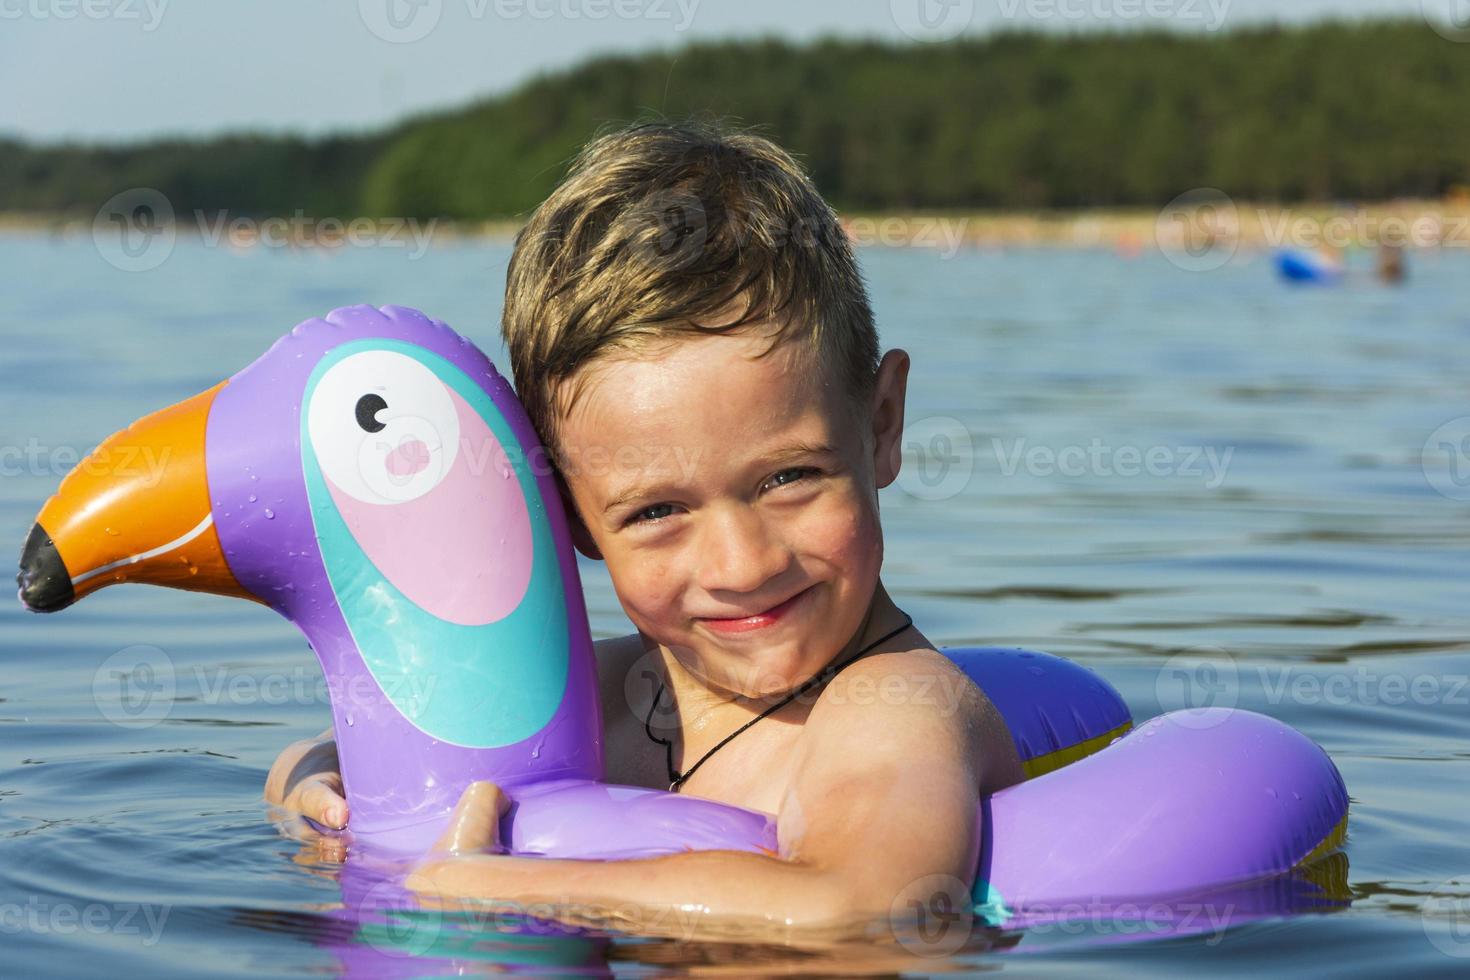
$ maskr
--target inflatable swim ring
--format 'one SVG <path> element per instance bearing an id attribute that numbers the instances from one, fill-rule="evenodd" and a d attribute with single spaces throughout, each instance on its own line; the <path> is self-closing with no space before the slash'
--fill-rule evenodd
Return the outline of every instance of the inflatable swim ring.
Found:
<path id="1" fill-rule="evenodd" d="M 20 598 L 33 611 L 55 611 L 113 582 L 146 582 L 251 599 L 275 609 L 304 632 L 327 677 L 343 777 L 352 808 L 351 840 L 381 854 L 420 854 L 434 841 L 466 784 L 493 778 L 514 800 L 501 834 L 515 853 L 616 860 L 693 849 L 775 850 L 771 816 L 659 791 L 604 784 L 595 663 L 575 560 L 551 468 L 511 387 L 482 352 L 444 325 L 408 308 L 355 306 L 304 322 L 228 381 L 141 420 L 103 442 L 44 505 L 20 555 Z M 1240 883 L 1287 871 L 1336 847 L 1343 837 L 1348 798 L 1335 766 L 1318 746 L 1283 724 L 1247 711 L 1192 712 L 1160 717 L 1135 730 L 1120 696 L 1090 670 L 1038 652 L 968 647 L 943 651 L 988 693 L 1008 725 L 1031 779 L 983 800 L 984 836 L 975 897 L 1012 915 L 1077 898 L 1159 895 Z M 125 460 L 163 460 L 162 471 Z"/>
<path id="2" fill-rule="evenodd" d="M 1328 284 L 1337 282 L 1344 275 L 1344 268 L 1341 263 L 1329 259 L 1317 252 L 1301 249 L 1283 249 L 1275 253 L 1274 260 L 1278 273 L 1286 280 L 1291 282 Z"/>

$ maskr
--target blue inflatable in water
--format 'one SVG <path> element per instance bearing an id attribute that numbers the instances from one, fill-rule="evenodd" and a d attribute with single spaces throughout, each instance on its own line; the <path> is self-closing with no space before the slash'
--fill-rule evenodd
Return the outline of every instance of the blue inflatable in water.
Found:
<path id="1" fill-rule="evenodd" d="M 1274 259 L 1278 273 L 1287 281 L 1303 283 L 1334 283 L 1341 279 L 1344 271 L 1342 265 L 1315 252 L 1301 249 L 1283 249 L 1276 253 Z"/>

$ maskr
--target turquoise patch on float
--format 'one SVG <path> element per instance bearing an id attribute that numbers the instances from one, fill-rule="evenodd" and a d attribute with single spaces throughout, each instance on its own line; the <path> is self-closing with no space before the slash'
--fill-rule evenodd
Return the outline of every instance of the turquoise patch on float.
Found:
<path id="1" fill-rule="evenodd" d="M 396 588 L 368 557 L 337 510 L 311 443 L 305 410 L 301 414 L 301 446 L 303 470 L 310 509 L 328 581 L 364 663 L 387 700 L 416 728 L 436 740 L 469 748 L 499 748 L 526 740 L 550 724 L 566 692 L 570 641 L 565 589 L 551 527 L 525 454 L 513 451 L 520 444 L 491 397 L 451 362 L 416 345 L 384 338 L 347 343 L 325 355 L 310 377 L 301 404 L 308 405 L 322 375 L 342 359 L 367 350 L 390 350 L 418 361 L 474 408 L 506 451 L 527 506 L 533 551 L 531 578 L 524 597 L 514 610 L 498 622 L 473 626 L 451 623 L 426 612 Z"/>

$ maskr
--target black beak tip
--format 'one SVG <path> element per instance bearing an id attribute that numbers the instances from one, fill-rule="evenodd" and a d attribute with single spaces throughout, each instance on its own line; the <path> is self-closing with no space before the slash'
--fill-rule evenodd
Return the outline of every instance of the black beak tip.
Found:
<path id="1" fill-rule="evenodd" d="M 54 612 L 70 606 L 76 599 L 70 575 L 49 534 L 37 523 L 32 528 L 23 547 L 20 558 L 20 568 L 17 578 L 20 600 L 29 610 L 37 612 Z"/>

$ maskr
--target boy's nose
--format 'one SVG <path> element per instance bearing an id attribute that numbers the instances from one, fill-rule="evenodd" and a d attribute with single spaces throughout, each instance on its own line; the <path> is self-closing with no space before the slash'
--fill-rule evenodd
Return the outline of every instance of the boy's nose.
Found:
<path id="1" fill-rule="evenodd" d="M 792 554 L 779 535 L 775 534 L 750 508 L 738 507 L 709 514 L 700 542 L 700 586 L 709 593 L 752 593 L 787 569 L 792 561 Z"/>

